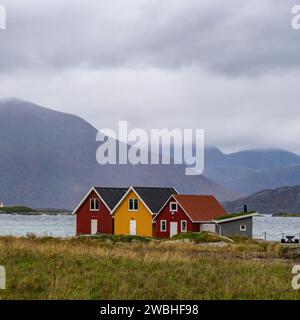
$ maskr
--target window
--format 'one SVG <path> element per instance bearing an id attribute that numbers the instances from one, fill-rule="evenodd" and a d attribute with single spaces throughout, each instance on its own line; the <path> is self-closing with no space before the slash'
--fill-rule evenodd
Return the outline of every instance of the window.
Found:
<path id="1" fill-rule="evenodd" d="M 90 211 L 99 211 L 99 199 L 90 199 Z"/>
<path id="2" fill-rule="evenodd" d="M 178 207 L 177 202 L 170 202 L 170 212 L 177 212 L 178 211 Z"/>
<path id="3" fill-rule="evenodd" d="M 167 228 L 167 225 L 166 220 L 161 220 L 160 224 L 160 228 L 161 232 L 166 232 Z"/>
<path id="4" fill-rule="evenodd" d="M 137 211 L 138 209 L 138 199 L 129 199 L 129 211 Z"/>
<path id="5" fill-rule="evenodd" d="M 186 220 L 182 220 L 181 223 L 181 232 L 187 232 L 187 221 Z"/>
<path id="6" fill-rule="evenodd" d="M 247 229 L 246 225 L 240 225 L 240 231 L 245 232 Z"/>

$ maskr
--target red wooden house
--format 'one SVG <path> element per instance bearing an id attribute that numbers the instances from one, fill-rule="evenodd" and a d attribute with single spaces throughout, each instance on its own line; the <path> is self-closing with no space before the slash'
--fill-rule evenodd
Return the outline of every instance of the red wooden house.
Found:
<path id="1" fill-rule="evenodd" d="M 76 208 L 73 213 L 76 214 L 76 231 L 77 235 L 82 234 L 95 234 L 99 233 L 110 234 L 114 234 L 114 224 L 113 217 L 111 214 L 111 212 L 123 196 L 127 192 L 128 188 L 121 188 L 99 187 L 93 187 L 86 195 Z"/>
<path id="2" fill-rule="evenodd" d="M 192 195 L 172 195 L 153 220 L 154 224 L 155 224 L 156 236 L 160 238 L 168 238 L 182 232 L 189 232 L 210 231 L 215 232 L 216 225 L 213 221 L 215 217 L 226 215 L 226 211 L 224 209 L 214 196 Z"/>

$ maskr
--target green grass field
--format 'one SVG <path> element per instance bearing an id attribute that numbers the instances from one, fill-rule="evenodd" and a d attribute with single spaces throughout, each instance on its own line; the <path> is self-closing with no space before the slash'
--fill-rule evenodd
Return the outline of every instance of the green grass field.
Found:
<path id="1" fill-rule="evenodd" d="M 293 290 L 291 286 L 292 275 L 291 270 L 293 265 L 300 261 L 300 248 L 291 248 L 283 247 L 279 244 L 261 244 L 240 239 L 235 243 L 216 242 L 211 244 L 196 244 L 182 240 L 170 241 L 140 241 L 133 239 L 129 241 L 119 238 L 116 242 L 112 238 L 80 238 L 65 240 L 46 238 L 39 239 L 34 237 L 22 238 L 0 238 L 0 265 L 5 266 L 7 274 L 7 290 L 0 290 L 0 299 L 300 299 L 300 291 Z"/>

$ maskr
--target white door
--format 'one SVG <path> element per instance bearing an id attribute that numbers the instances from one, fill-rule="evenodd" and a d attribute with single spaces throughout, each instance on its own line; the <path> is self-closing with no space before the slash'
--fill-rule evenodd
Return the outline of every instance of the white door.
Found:
<path id="1" fill-rule="evenodd" d="M 91 221 L 91 234 L 93 235 L 97 234 L 98 226 L 98 220 L 94 219 L 93 219 Z"/>
<path id="2" fill-rule="evenodd" d="M 170 225 L 170 237 L 171 237 L 177 234 L 178 232 L 177 222 L 171 222 Z"/>
<path id="3" fill-rule="evenodd" d="M 130 223 L 130 235 L 136 235 L 136 220 L 131 220 Z"/>

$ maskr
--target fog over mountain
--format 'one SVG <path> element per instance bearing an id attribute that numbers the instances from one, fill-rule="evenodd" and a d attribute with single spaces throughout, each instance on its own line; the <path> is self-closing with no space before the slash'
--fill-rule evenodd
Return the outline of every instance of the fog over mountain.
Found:
<path id="1" fill-rule="evenodd" d="M 247 195 L 260 190 L 272 188 L 276 188 L 282 186 L 290 186 L 299 185 L 300 181 L 300 156 L 294 153 L 282 150 L 248 150 L 226 155 L 216 148 L 211 148 L 206 150 L 206 167 L 204 175 L 216 182 L 225 186 L 239 193 Z"/>
<path id="2" fill-rule="evenodd" d="M 240 194 L 231 191 L 211 181 L 203 176 L 184 176 L 184 166 L 174 165 L 110 165 L 100 166 L 96 161 L 96 151 L 100 144 L 96 140 L 97 130 L 79 117 L 47 109 L 22 100 L 10 99 L 0 102 L 0 200 L 9 205 L 21 204 L 36 207 L 51 207 L 72 209 L 92 185 L 109 186 L 128 186 L 133 185 L 156 186 L 173 186 L 180 192 L 189 193 L 214 194 L 221 200 L 238 198 Z"/>
<path id="3" fill-rule="evenodd" d="M 151 129 L 156 128 L 178 128 L 205 129 L 207 142 L 227 152 L 258 148 L 279 148 L 300 153 L 299 127 L 300 109 L 298 105 L 300 74 L 300 31 L 291 28 L 292 10 L 297 0 L 254 0 L 250 1 L 228 0 L 150 0 L 91 0 L 87 2 L 70 0 L 0 0 L 7 11 L 7 29 L 0 33 L 1 56 L 0 63 L 0 98 L 16 97 L 45 106 L 53 106 L 60 111 L 80 116 L 99 130 L 106 123 L 113 127 L 119 120 L 127 120 L 133 128 Z"/>

